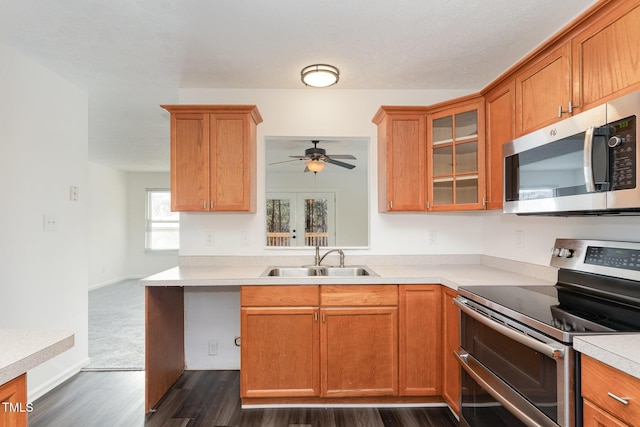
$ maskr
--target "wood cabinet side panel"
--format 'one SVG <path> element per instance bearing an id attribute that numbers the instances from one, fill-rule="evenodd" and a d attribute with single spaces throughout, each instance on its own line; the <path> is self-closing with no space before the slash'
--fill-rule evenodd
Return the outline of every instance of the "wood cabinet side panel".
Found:
<path id="1" fill-rule="evenodd" d="M 441 297 L 440 285 L 399 285 L 399 394 L 406 396 L 429 396 L 441 394 L 441 377 L 442 373 L 441 354 Z"/>
<path id="2" fill-rule="evenodd" d="M 146 286 L 145 292 L 145 412 L 149 412 L 158 402 L 182 373 L 185 367 L 184 344 L 184 296 L 182 287 L 156 287 Z"/>
<path id="3" fill-rule="evenodd" d="M 26 373 L 15 378 L 0 386 L 0 402 L 3 404 L 0 407 L 0 427 L 27 427 L 28 418 Z M 11 405 L 16 405 L 12 410 L 10 407 Z"/>
<path id="4" fill-rule="evenodd" d="M 295 306 L 319 306 L 319 286 L 315 285 L 306 285 L 302 286 L 288 285 L 284 285 L 262 286 L 259 285 L 255 286 L 241 286 L 240 295 L 241 307 L 272 307 Z"/>
<path id="5" fill-rule="evenodd" d="M 283 307 L 279 308 L 241 308 L 241 334 L 242 338 L 241 355 L 241 397 L 320 396 L 319 314 L 317 308 L 310 307 L 304 308 Z"/>
<path id="6" fill-rule="evenodd" d="M 398 302 L 397 285 L 323 285 L 320 289 L 320 306 L 397 306 Z"/>
<path id="7" fill-rule="evenodd" d="M 640 420 L 640 380 L 614 368 L 604 364 L 583 354 L 581 357 L 582 396 L 592 402 L 599 407 L 625 422 L 632 424 Z M 624 405 L 607 395 L 610 392 L 620 397 L 628 398 L 630 404 Z"/>
<path id="8" fill-rule="evenodd" d="M 443 384 L 442 393 L 445 400 L 455 413 L 459 414 L 460 410 L 460 367 L 454 353 L 460 345 L 459 330 L 460 317 L 458 308 L 454 305 L 453 301 L 458 295 L 455 291 L 443 286 L 442 289 L 442 310 L 443 322 L 442 326 L 443 348 L 442 360 L 443 362 Z"/>
<path id="9" fill-rule="evenodd" d="M 397 307 L 362 307 L 358 308 L 321 308 L 321 360 L 322 372 L 321 385 L 322 395 L 326 397 L 357 396 L 394 396 L 398 394 L 398 340 Z"/>
<path id="10" fill-rule="evenodd" d="M 171 202 L 173 211 L 200 211 L 209 210 L 209 117 L 205 114 L 188 114 L 172 114 L 171 121 Z"/>

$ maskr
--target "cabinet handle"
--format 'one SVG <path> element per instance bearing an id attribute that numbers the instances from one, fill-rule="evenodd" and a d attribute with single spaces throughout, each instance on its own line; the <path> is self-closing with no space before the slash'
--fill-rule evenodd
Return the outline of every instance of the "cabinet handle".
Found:
<path id="1" fill-rule="evenodd" d="M 214 200 L 210 201 L 210 209 L 213 209 L 214 207 L 214 201 L 212 201 Z"/>
<path id="2" fill-rule="evenodd" d="M 389 209 L 392 210 L 393 208 L 393 202 L 391 201 L 389 201 Z"/>
<path id="3" fill-rule="evenodd" d="M 565 112 L 562 108 L 562 106 L 561 104 L 558 108 L 558 118 L 561 118 L 563 113 L 565 113 L 572 114 L 573 108 L 572 102 L 570 100 L 568 103 L 568 108 Z"/>
<path id="4" fill-rule="evenodd" d="M 607 395 L 620 403 L 624 405 L 628 405 L 629 403 L 629 397 L 620 397 L 610 392 L 608 392 Z"/>
<path id="5" fill-rule="evenodd" d="M 323 313 L 322 315 L 322 319 L 323 323 L 326 323 L 326 313 Z"/>
<path id="6" fill-rule="evenodd" d="M 314 313 L 314 321 L 316 321 L 317 323 L 318 319 L 318 313 L 316 310 Z"/>
<path id="7" fill-rule="evenodd" d="M 207 207 L 206 200 L 203 200 L 203 209 L 206 209 Z"/>

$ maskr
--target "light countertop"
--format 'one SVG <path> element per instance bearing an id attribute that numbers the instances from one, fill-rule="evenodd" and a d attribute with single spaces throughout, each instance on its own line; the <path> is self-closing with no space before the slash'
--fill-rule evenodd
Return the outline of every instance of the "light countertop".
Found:
<path id="1" fill-rule="evenodd" d="M 167 270 L 141 280 L 143 286 L 229 286 L 252 285 L 277 285 L 340 284 L 419 284 L 437 283 L 455 289 L 461 286 L 484 285 L 553 285 L 555 281 L 533 277 L 480 264 L 418 265 L 380 265 L 366 264 L 379 276 L 335 277 L 316 276 L 310 277 L 260 277 L 270 265 L 224 266 L 182 266 Z"/>
<path id="2" fill-rule="evenodd" d="M 15 329 L 0 329 L 0 385 L 6 383 L 59 354 L 73 347 L 74 343 L 74 335 L 72 331 L 66 330 L 37 330 Z"/>
<path id="3" fill-rule="evenodd" d="M 574 338 L 574 349 L 580 352 L 637 378 L 640 379 L 640 334 L 633 334 L 599 335 L 578 337 Z"/>

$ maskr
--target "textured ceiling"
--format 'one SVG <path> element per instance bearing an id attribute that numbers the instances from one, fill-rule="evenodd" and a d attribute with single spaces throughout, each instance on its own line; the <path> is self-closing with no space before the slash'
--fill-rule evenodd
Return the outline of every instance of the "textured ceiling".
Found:
<path id="1" fill-rule="evenodd" d="M 0 42 L 12 47 L 90 92 L 89 154 L 92 161 L 125 170 L 150 171 L 168 170 L 168 123 L 158 104 L 177 103 L 178 88 L 300 88 L 299 71 L 306 65 L 321 62 L 337 65 L 341 73 L 339 86 L 329 89 L 480 89 L 596 1 L 592 0 L 404 0 L 400 1 L 378 0 L 238 0 L 224 1 L 202 0 L 0 0 Z"/>

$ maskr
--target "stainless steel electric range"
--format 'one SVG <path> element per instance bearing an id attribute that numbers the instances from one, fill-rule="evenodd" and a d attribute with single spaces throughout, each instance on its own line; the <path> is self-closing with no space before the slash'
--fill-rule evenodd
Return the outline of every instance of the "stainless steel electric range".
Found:
<path id="1" fill-rule="evenodd" d="M 456 303 L 461 313 L 460 347 L 457 354 L 462 370 L 461 425 L 477 427 L 554 426 L 581 426 L 580 359 L 572 346 L 574 336 L 584 335 L 640 332 L 640 243 L 566 239 L 557 239 L 553 250 L 550 264 L 558 268 L 558 282 L 553 286 L 477 286 L 460 288 Z"/>

